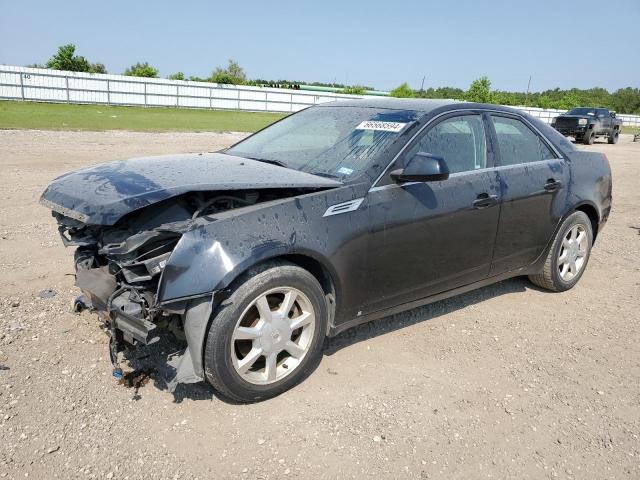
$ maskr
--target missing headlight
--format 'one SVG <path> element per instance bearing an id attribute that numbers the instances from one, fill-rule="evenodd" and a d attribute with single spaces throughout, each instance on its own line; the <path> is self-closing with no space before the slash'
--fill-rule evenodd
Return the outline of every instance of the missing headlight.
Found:
<path id="1" fill-rule="evenodd" d="M 171 253 L 170 251 L 161 255 L 143 261 L 126 264 L 121 264 L 121 270 L 127 282 L 134 283 L 148 281 L 160 273 L 164 268 Z"/>

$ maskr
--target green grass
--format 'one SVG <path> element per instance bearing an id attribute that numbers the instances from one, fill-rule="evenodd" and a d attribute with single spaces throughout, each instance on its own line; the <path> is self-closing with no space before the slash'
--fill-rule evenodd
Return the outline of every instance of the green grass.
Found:
<path id="1" fill-rule="evenodd" d="M 114 107 L 99 105 L 54 104 L 16 101 L 0 101 L 0 129 L 80 130 L 96 131 L 113 130 L 150 131 L 204 131 L 211 132 L 230 131 L 253 132 L 283 117 L 283 114 L 172 108 Z"/>
<path id="2" fill-rule="evenodd" d="M 640 127 L 624 126 L 622 126 L 621 129 L 621 133 L 635 134 L 640 133 Z"/>

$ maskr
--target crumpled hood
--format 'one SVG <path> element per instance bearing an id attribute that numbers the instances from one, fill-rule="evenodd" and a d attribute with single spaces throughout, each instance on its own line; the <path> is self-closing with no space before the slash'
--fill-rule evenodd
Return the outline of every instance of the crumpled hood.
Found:
<path id="1" fill-rule="evenodd" d="M 190 192 L 201 191 L 282 188 L 329 188 L 343 185 L 338 181 L 266 163 L 219 153 L 170 155 L 140 158 L 102 164 L 68 173 L 54 180 L 41 195 L 41 203 L 55 211 L 85 223 L 99 225 L 112 225 L 128 213 L 169 198 Z"/>

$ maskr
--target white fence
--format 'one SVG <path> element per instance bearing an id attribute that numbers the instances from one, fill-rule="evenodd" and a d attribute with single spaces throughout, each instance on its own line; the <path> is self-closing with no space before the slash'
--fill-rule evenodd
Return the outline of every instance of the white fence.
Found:
<path id="1" fill-rule="evenodd" d="M 178 107 L 278 112 L 294 112 L 312 105 L 345 98 L 361 98 L 361 96 L 331 93 L 256 87 L 227 85 L 199 82 L 132 77 L 118 75 L 96 74 L 0 65 L 0 99 L 27 100 L 32 101 L 94 104 Z M 566 110 L 546 109 L 530 107 L 515 107 L 547 123 Z M 640 127 L 640 115 L 618 114 L 624 125 Z"/>
<path id="2" fill-rule="evenodd" d="M 360 98 L 359 96 L 280 89 L 216 84 L 212 83 L 122 76 L 118 75 L 96 74 L 0 65 L 0 99 L 31 100 L 32 101 L 93 104 L 153 106 L 261 111 L 276 112 L 294 112 L 314 104 L 332 101 L 337 98 Z"/>

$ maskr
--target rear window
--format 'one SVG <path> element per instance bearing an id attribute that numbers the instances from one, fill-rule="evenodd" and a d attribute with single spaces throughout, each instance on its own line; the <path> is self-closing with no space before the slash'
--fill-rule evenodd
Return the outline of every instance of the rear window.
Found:
<path id="1" fill-rule="evenodd" d="M 500 152 L 501 165 L 514 165 L 552 159 L 556 158 L 556 156 L 537 134 L 521 121 L 516 119 L 505 117 L 492 116 L 494 126 Z"/>

